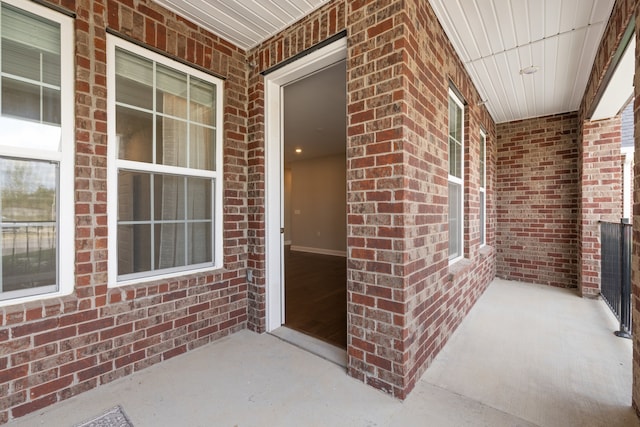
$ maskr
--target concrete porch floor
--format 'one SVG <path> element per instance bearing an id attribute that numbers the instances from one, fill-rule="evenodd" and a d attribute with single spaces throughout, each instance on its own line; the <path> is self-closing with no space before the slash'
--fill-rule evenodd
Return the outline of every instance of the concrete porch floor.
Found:
<path id="1" fill-rule="evenodd" d="M 602 301 L 581 299 L 572 291 L 495 279 L 406 400 L 400 402 L 347 376 L 343 368 L 268 334 L 259 335 L 244 331 L 12 422 L 9 426 L 71 426 L 93 417 L 116 405 L 121 405 L 135 427 L 155 426 L 564 426 L 640 427 L 640 423 L 631 407 L 631 341 L 615 337 L 616 322 Z"/>

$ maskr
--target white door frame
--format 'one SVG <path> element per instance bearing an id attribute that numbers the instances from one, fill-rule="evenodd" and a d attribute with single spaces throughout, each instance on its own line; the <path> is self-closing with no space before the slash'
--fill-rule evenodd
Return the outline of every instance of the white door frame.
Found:
<path id="1" fill-rule="evenodd" d="M 266 304 L 266 328 L 268 332 L 278 328 L 284 323 L 284 269 L 283 244 L 284 235 L 281 231 L 284 226 L 283 197 L 283 136 L 281 132 L 283 123 L 283 109 L 282 88 L 286 85 L 338 62 L 346 58 L 346 38 L 342 38 L 310 53 L 305 56 L 270 73 L 265 76 L 265 222 L 266 230 L 265 234 Z"/>

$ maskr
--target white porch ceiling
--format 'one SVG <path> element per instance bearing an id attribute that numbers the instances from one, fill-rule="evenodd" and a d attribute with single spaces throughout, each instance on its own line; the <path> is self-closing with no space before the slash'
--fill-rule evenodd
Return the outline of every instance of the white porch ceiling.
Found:
<path id="1" fill-rule="evenodd" d="M 155 2 L 195 23 L 246 51 L 302 18 L 329 1 L 330 0 L 154 0 Z"/>
<path id="2" fill-rule="evenodd" d="M 429 0 L 439 20 L 466 68 L 494 120 L 498 123 L 578 110 L 599 44 L 615 0 Z M 157 2 L 245 50 L 252 48 L 320 7 L 330 0 L 154 0 Z M 530 75 L 521 74 L 521 70 L 530 66 L 538 67 L 538 72 Z"/>
<path id="3" fill-rule="evenodd" d="M 494 120 L 498 123 L 578 110 L 582 99 L 597 50 L 615 0 L 429 0 L 439 20 L 470 75 Z M 519 73 L 523 69 L 530 66 L 538 67 L 538 73 L 529 75 Z"/>

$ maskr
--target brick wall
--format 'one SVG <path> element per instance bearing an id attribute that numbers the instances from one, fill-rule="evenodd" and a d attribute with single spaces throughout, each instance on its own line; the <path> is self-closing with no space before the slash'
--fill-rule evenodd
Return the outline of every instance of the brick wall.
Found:
<path id="1" fill-rule="evenodd" d="M 613 161 L 609 157 L 615 150 L 611 138 L 618 138 L 618 157 L 620 148 L 619 141 L 620 136 L 619 119 L 614 119 L 593 123 L 589 123 L 588 116 L 598 100 L 598 96 L 606 83 L 605 78 L 623 36 L 637 5 L 637 0 L 616 0 L 599 47 L 596 56 L 578 114 L 579 128 L 579 175 L 595 183 L 598 188 L 592 189 L 585 185 L 581 185 L 579 192 L 580 207 L 578 228 L 579 244 L 581 249 L 579 253 L 578 284 L 582 295 L 593 296 L 598 294 L 600 285 L 599 270 L 599 230 L 597 224 L 597 220 L 608 220 L 618 222 L 622 214 L 621 210 L 613 208 L 609 193 L 613 191 L 621 192 L 621 170 L 619 161 Z M 618 174 L 617 169 L 620 175 L 617 183 L 612 182 L 607 192 L 602 182 L 598 182 L 598 166 L 602 169 L 600 173 L 604 175 Z M 592 155 L 601 156 L 598 160 L 590 158 Z M 614 197 L 616 202 L 622 203 L 620 197 Z M 599 137 L 607 142 L 598 142 Z M 603 207 L 595 205 L 601 202 Z"/>
<path id="2" fill-rule="evenodd" d="M 0 424 L 172 357 L 245 327 L 247 318 L 245 273 L 247 236 L 246 133 L 246 82 L 245 55 L 235 47 L 179 18 L 148 0 L 131 1 L 63 0 L 59 5 L 75 13 L 76 69 L 76 123 L 75 190 L 76 208 L 75 255 L 76 284 L 74 293 L 66 297 L 0 308 Z M 225 77 L 224 144 L 224 270 L 114 289 L 107 289 L 106 263 L 109 255 L 107 251 L 106 180 L 106 120 L 106 26 L 113 30 Z"/>
<path id="3" fill-rule="evenodd" d="M 250 68 L 248 79 L 248 194 L 248 258 L 247 267 L 253 272 L 253 281 L 249 284 L 248 299 L 248 327 L 257 332 L 264 332 L 266 328 L 266 299 L 265 252 L 266 248 L 265 233 L 265 151 L 264 78 L 261 73 L 337 34 L 345 29 L 346 5 L 343 0 L 335 0 L 312 13 L 293 25 L 248 52 L 248 61 Z"/>
<path id="4" fill-rule="evenodd" d="M 495 275 L 495 205 L 494 201 L 496 137 L 495 125 L 485 107 L 478 105 L 480 98 L 428 2 L 407 1 L 404 19 L 406 30 L 402 46 L 405 50 L 405 96 L 406 110 L 403 147 L 405 154 L 405 208 L 403 225 L 407 226 L 404 243 L 405 303 L 403 357 L 406 361 L 405 392 L 412 388 Z M 448 263 L 448 90 L 452 83 L 465 101 L 464 202 L 464 259 L 452 265 Z M 479 161 L 481 128 L 487 132 L 487 246 L 481 249 L 479 245 Z"/>
<path id="5" fill-rule="evenodd" d="M 580 291 L 583 296 L 595 296 L 599 294 L 601 262 L 600 249 L 600 232 L 599 221 L 614 222 L 619 222 L 622 217 L 622 166 L 620 150 L 621 144 L 621 121 L 619 116 L 613 118 L 594 122 L 586 121 L 582 127 L 581 163 L 579 168 L 580 178 L 580 223 L 579 228 L 580 238 L 579 277 L 578 283 Z"/>
<path id="6" fill-rule="evenodd" d="M 638 41 L 640 30 L 640 2 L 636 0 L 617 0 L 614 6 L 597 53 L 591 73 L 579 111 L 579 123 L 586 123 L 587 115 L 597 100 L 597 94 L 601 87 L 612 60 L 631 18 L 635 16 L 636 57 L 635 68 L 635 98 L 640 100 L 640 45 Z M 640 247 L 638 243 L 640 239 L 640 223 L 639 219 L 640 211 L 640 166 L 639 162 L 640 148 L 640 112 L 636 102 L 635 111 L 635 142 L 634 205 L 633 209 L 634 239 L 632 289 L 634 302 L 633 307 L 634 331 L 640 330 L 640 272 L 638 268 L 640 264 Z M 633 340 L 633 369 L 634 373 L 633 390 L 633 405 L 640 416 L 640 343 L 637 332 Z M 579 234 L 582 235 L 582 225 L 579 225 Z M 578 140 L 582 140 L 581 133 Z M 587 159 L 581 155 L 580 159 Z"/>
<path id="7" fill-rule="evenodd" d="M 565 287 L 575 287 L 577 283 L 577 263 L 578 241 L 577 237 L 578 207 L 578 169 L 577 114 L 570 113 L 501 124 L 497 125 L 498 143 L 497 166 L 498 170 L 497 185 L 497 275 L 507 279 Z"/>
<path id="8" fill-rule="evenodd" d="M 635 28 L 636 45 L 635 60 L 635 74 L 634 81 L 635 93 L 634 116 L 634 139 L 635 143 L 634 164 L 634 202 L 632 210 L 633 235 L 632 268 L 632 315 L 633 323 L 632 330 L 636 332 L 632 336 L 633 344 L 633 377 L 632 400 L 636 412 L 640 417 L 640 332 L 640 286 L 640 2 L 636 2 L 635 15 L 636 19 Z"/>
<path id="9" fill-rule="evenodd" d="M 348 201 L 348 371 L 350 375 L 403 399 L 494 275 L 494 246 L 495 127 L 485 108 L 475 105 L 479 98 L 427 2 L 334 1 L 249 52 L 250 62 L 256 64 L 249 77 L 249 209 L 250 224 L 249 267 L 256 269 L 256 281 L 249 290 L 250 327 L 259 331 L 265 328 L 264 241 L 264 79 L 259 73 L 346 29 L 348 42 L 347 63 L 348 119 L 347 161 Z M 447 199 L 447 92 L 450 79 L 470 102 L 466 123 L 469 153 L 465 159 L 470 171 L 465 178 L 470 184 L 466 189 L 465 260 L 450 271 L 448 266 Z M 487 150 L 488 246 L 479 251 L 478 173 L 479 135 L 481 125 L 487 132 Z"/>

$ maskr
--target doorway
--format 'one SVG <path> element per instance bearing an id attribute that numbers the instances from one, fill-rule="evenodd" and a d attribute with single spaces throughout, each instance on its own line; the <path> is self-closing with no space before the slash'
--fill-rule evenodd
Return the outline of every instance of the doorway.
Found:
<path id="1" fill-rule="evenodd" d="M 267 330 L 271 332 L 284 326 L 344 349 L 346 345 L 346 67 L 346 39 L 341 39 L 314 51 L 301 58 L 265 76 L 266 168 L 266 279 Z"/>
<path id="2" fill-rule="evenodd" d="M 284 245 L 285 326 L 342 348 L 346 348 L 346 103 L 346 62 L 342 60 L 283 87 Z"/>

